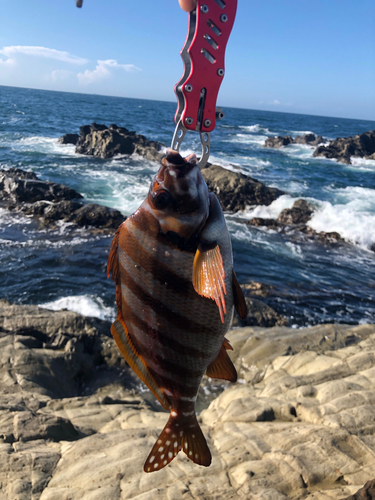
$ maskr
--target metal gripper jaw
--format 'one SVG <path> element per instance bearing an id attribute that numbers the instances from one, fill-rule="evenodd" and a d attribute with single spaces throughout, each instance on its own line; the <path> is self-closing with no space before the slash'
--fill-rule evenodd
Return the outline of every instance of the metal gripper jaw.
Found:
<path id="1" fill-rule="evenodd" d="M 177 108 L 175 116 L 176 129 L 172 142 L 172 148 L 178 150 L 187 130 L 200 131 L 202 147 L 202 157 L 199 164 L 203 167 L 209 158 L 210 140 L 209 134 L 215 127 L 217 118 L 223 118 L 222 110 L 216 110 L 216 104 L 218 92 L 225 73 L 224 59 L 226 46 L 234 23 L 237 6 L 237 0 L 197 0 L 197 7 L 189 15 L 188 33 L 181 54 L 184 65 L 183 75 L 174 88 L 177 99 Z"/>

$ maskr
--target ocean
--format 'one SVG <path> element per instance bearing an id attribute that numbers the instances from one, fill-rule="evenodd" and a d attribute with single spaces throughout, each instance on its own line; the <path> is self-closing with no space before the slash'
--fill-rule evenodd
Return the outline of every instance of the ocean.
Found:
<path id="1" fill-rule="evenodd" d="M 352 165 L 345 165 L 332 160 L 312 157 L 313 148 L 303 145 L 290 145 L 279 150 L 262 147 L 266 138 L 278 135 L 300 135 L 311 132 L 329 139 L 349 136 L 375 129 L 375 121 L 370 121 L 221 107 L 226 115 L 211 135 L 211 161 L 243 173 L 288 193 L 268 206 L 248 207 L 243 213 L 225 214 L 233 243 L 235 269 L 240 283 L 259 282 L 269 286 L 269 295 L 261 299 L 288 319 L 289 325 L 295 328 L 329 322 L 356 324 L 375 322 L 375 254 L 370 247 L 375 244 L 375 160 L 354 159 Z M 150 180 L 159 167 L 156 163 L 137 156 L 101 159 L 75 154 L 75 146 L 58 144 L 57 139 L 64 134 L 78 132 L 80 126 L 94 122 L 108 125 L 115 123 L 169 146 L 174 130 L 175 103 L 17 88 L 0 86 L 0 169 L 15 167 L 35 172 L 41 179 L 64 184 L 75 189 L 85 197 L 85 201 L 98 203 L 119 209 L 126 216 L 136 210 L 148 192 Z M 106 263 L 112 237 L 95 235 L 84 229 L 77 229 L 63 222 L 54 230 L 40 230 L 36 221 L 0 208 L 0 297 L 19 304 L 37 304 L 54 309 L 65 308 L 104 319 L 113 319 L 115 312 L 115 292 L 113 282 L 106 278 Z M 328 246 L 244 224 L 253 217 L 275 217 L 285 208 L 290 208 L 298 197 L 315 204 L 316 210 L 309 225 L 319 231 L 337 231 L 349 243 L 339 246 Z M 192 152 L 200 153 L 199 134 L 189 132 L 182 146 L 182 154 Z"/>

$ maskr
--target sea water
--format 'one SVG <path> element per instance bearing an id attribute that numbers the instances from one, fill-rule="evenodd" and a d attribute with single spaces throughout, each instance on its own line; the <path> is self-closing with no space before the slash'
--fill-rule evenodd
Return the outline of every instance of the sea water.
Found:
<path id="1" fill-rule="evenodd" d="M 375 129 L 375 122 L 346 119 L 229 108 L 222 107 L 226 115 L 211 135 L 211 161 L 259 180 L 287 193 L 268 206 L 249 207 L 243 212 L 226 216 L 233 243 L 235 269 L 241 283 L 256 281 L 269 285 L 269 294 L 263 300 L 281 314 L 287 317 L 290 326 L 298 327 L 327 322 L 358 324 L 375 322 L 375 253 L 370 249 L 375 243 L 375 161 L 355 158 L 349 166 L 333 160 L 313 157 L 313 148 L 305 145 L 292 145 L 279 149 L 263 148 L 265 139 L 278 135 L 299 135 L 311 132 L 329 139 L 349 136 Z M 119 209 L 125 216 L 134 212 L 147 194 L 152 177 L 158 169 L 158 164 L 135 155 L 101 159 L 76 154 L 74 146 L 57 144 L 58 136 L 79 131 L 80 126 L 94 122 L 122 126 L 169 146 L 173 134 L 175 103 L 4 87 L 0 86 L 0 169 L 15 167 L 35 172 L 41 179 L 61 183 L 75 189 L 85 197 L 85 201 L 98 203 Z M 106 263 L 112 236 L 96 236 L 86 229 L 77 229 L 72 224 L 61 223 L 53 230 L 40 230 L 37 222 L 30 218 L 18 215 L 0 208 L 0 297 L 22 304 L 40 304 L 53 309 L 67 308 L 84 314 L 110 319 L 114 316 L 115 289 L 112 281 L 106 279 Z M 283 209 L 291 207 L 297 197 L 314 204 L 316 210 L 309 225 L 317 231 L 336 231 L 349 242 L 344 245 L 325 245 L 293 235 L 286 236 L 277 232 L 249 226 L 245 222 L 255 216 L 276 218 Z M 182 147 L 182 154 L 193 152 L 200 154 L 199 133 L 188 133 Z"/>

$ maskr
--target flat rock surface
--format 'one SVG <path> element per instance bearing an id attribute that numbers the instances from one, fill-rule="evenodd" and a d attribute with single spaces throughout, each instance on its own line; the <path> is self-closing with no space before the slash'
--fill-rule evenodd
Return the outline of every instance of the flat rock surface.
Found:
<path id="1" fill-rule="evenodd" d="M 268 329 L 250 327 L 230 330 L 228 337 L 234 349 L 230 354 L 239 372 L 239 382 L 222 391 L 200 415 L 199 419 L 213 456 L 212 466 L 206 468 L 197 466 L 181 454 L 159 473 L 147 474 L 143 473 L 143 463 L 168 416 L 155 403 L 145 399 L 142 392 L 135 390 L 134 380 L 108 332 L 109 323 L 66 311 L 53 312 L 33 306 L 18 306 L 0 300 L 0 463 L 0 500 L 35 500 L 200 499 L 342 499 L 354 494 L 375 476 L 375 325 L 324 325 L 300 330 L 278 327 Z"/>

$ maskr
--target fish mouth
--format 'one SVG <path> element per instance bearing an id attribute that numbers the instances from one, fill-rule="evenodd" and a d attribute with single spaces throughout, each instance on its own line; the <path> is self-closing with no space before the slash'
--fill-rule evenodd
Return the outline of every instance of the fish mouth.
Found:
<path id="1" fill-rule="evenodd" d="M 167 148 L 166 155 L 162 160 L 162 165 L 166 167 L 172 167 L 173 169 L 178 171 L 180 175 L 185 175 L 195 167 L 197 163 L 197 158 L 195 154 L 191 154 L 185 158 L 180 155 L 178 151 Z"/>

